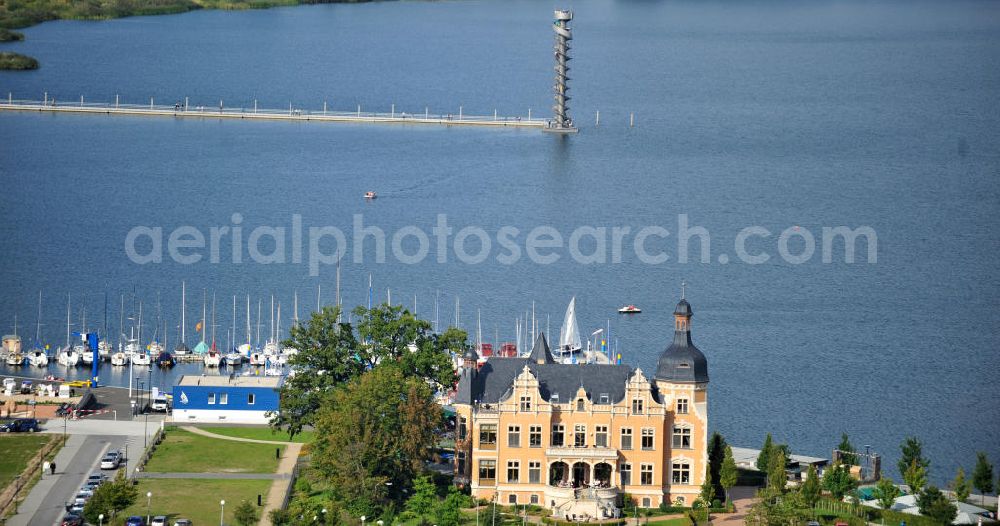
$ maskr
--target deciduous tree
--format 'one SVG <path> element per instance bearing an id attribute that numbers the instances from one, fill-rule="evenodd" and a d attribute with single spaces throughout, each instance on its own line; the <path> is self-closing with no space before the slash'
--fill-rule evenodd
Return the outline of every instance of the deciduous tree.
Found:
<path id="1" fill-rule="evenodd" d="M 711 470 L 709 467 L 706 471 L 705 479 L 700 488 L 700 493 L 699 498 L 705 507 L 711 507 L 712 502 L 715 497 L 715 486 L 711 479 Z"/>
<path id="2" fill-rule="evenodd" d="M 814 466 L 810 464 L 806 474 L 806 478 L 801 486 L 800 492 L 805 503 L 811 508 L 819 501 L 822 492 L 821 483 L 818 475 Z"/>
<path id="3" fill-rule="evenodd" d="M 250 502 L 244 499 L 234 510 L 234 519 L 239 526 L 251 526 L 257 523 L 258 519 L 258 514 L 255 506 Z"/>
<path id="4" fill-rule="evenodd" d="M 908 469 L 904 471 L 903 478 L 911 493 L 916 494 L 920 494 L 927 483 L 927 469 L 923 466 L 918 458 L 914 458 L 911 463 Z"/>
<path id="5" fill-rule="evenodd" d="M 838 462 L 826 470 L 822 479 L 823 487 L 837 500 L 841 500 L 857 486 L 857 482 L 851 475 L 848 467 Z"/>
<path id="6" fill-rule="evenodd" d="M 970 480 L 967 479 L 963 468 L 959 467 L 956 476 L 952 481 L 950 485 L 956 499 L 960 502 L 966 502 L 971 492 L 971 488 L 972 484 Z"/>
<path id="7" fill-rule="evenodd" d="M 872 492 L 873 497 L 878 501 L 882 509 L 890 509 L 896 498 L 900 496 L 901 492 L 892 480 L 892 479 L 884 477 L 879 480 Z"/>

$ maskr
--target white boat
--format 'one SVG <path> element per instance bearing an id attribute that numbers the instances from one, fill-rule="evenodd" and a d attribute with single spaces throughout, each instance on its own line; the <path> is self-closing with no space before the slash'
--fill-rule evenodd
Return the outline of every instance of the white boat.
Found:
<path id="1" fill-rule="evenodd" d="M 205 367 L 216 368 L 220 366 L 222 359 L 222 355 L 216 350 L 212 348 L 205 354 L 203 359 Z"/>
<path id="2" fill-rule="evenodd" d="M 148 350 L 148 354 L 152 356 L 158 356 L 161 352 L 165 351 L 164 345 L 160 344 L 158 341 L 154 340 L 149 345 L 147 348 Z"/>
<path id="3" fill-rule="evenodd" d="M 281 366 L 287 365 L 289 358 L 288 354 L 282 353 L 272 358 L 272 363 Z"/>
<path id="4" fill-rule="evenodd" d="M 22 366 L 24 363 L 24 355 L 20 351 L 12 353 L 9 353 L 6 358 L 6 364 L 9 366 Z"/>
<path id="5" fill-rule="evenodd" d="M 74 367 L 78 365 L 80 361 L 80 355 L 73 347 L 65 347 L 57 354 L 57 362 L 61 365 L 68 367 Z"/>
<path id="6" fill-rule="evenodd" d="M 264 372 L 265 376 L 281 376 L 284 374 L 283 370 L 279 367 L 267 367 Z"/>
<path id="7" fill-rule="evenodd" d="M 80 354 L 81 362 L 85 365 L 91 365 L 93 362 L 93 352 L 89 349 L 83 346 L 76 348 Z"/>
<path id="8" fill-rule="evenodd" d="M 227 366 L 238 366 L 242 364 L 243 360 L 243 355 L 236 351 L 232 351 L 225 355 L 225 362 Z"/>
<path id="9" fill-rule="evenodd" d="M 150 366 L 152 361 L 151 356 L 145 352 L 139 351 L 130 355 L 129 358 L 131 362 L 134 366 Z"/>
<path id="10" fill-rule="evenodd" d="M 98 346 L 98 351 L 99 357 L 101 361 L 108 361 L 113 351 L 113 347 L 111 343 L 107 341 L 101 341 Z"/>
<path id="11" fill-rule="evenodd" d="M 268 357 L 266 354 L 259 352 L 252 352 L 250 355 L 250 365 L 255 366 L 263 366 L 267 365 Z"/>
<path id="12" fill-rule="evenodd" d="M 570 356 L 582 350 L 582 342 L 576 317 L 575 308 L 575 297 L 573 297 L 569 303 L 561 330 L 559 346 L 556 350 L 558 354 L 565 356 Z"/>
<path id="13" fill-rule="evenodd" d="M 252 346 L 248 343 L 246 344 L 242 344 L 237 348 L 237 352 L 244 357 L 248 358 L 253 351 Z"/>
<path id="14" fill-rule="evenodd" d="M 4 335 L 2 341 L 3 350 L 5 354 L 20 353 L 22 349 L 22 343 L 21 338 L 15 334 L 13 335 Z"/>
<path id="15" fill-rule="evenodd" d="M 112 366 L 123 366 L 128 365 L 129 361 L 128 355 L 124 352 L 116 352 L 111 355 L 110 361 Z"/>
<path id="16" fill-rule="evenodd" d="M 271 356 L 275 356 L 279 354 L 280 350 L 279 346 L 277 342 L 273 340 L 268 340 L 270 341 L 266 342 L 262 350 L 264 355 Z"/>
<path id="17" fill-rule="evenodd" d="M 38 367 L 48 367 L 49 359 L 47 354 L 44 350 L 40 349 L 36 349 L 29 354 L 29 361 L 30 365 Z"/>

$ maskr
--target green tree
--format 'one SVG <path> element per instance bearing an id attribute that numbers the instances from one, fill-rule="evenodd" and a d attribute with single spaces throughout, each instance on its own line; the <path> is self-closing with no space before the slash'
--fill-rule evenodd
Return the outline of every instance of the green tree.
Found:
<path id="1" fill-rule="evenodd" d="M 955 518 L 957 514 L 957 509 L 941 491 L 936 486 L 928 486 L 917 498 L 917 504 L 921 514 L 938 521 L 943 524 L 950 524 Z"/>
<path id="2" fill-rule="evenodd" d="M 877 483 L 872 492 L 873 497 L 878 501 L 882 509 L 889 509 L 893 504 L 896 498 L 900 496 L 901 492 L 894 482 L 889 478 L 882 478 Z"/>
<path id="3" fill-rule="evenodd" d="M 821 483 L 814 465 L 810 464 L 806 474 L 806 477 L 800 488 L 803 500 L 810 508 L 814 507 L 819 500 L 822 492 Z"/>
<path id="4" fill-rule="evenodd" d="M 837 448 L 840 453 L 840 457 L 843 464 L 850 466 L 859 464 L 855 448 L 851 443 L 847 434 L 843 432 L 841 441 Z"/>
<path id="5" fill-rule="evenodd" d="M 84 507 L 83 516 L 89 523 L 97 523 L 99 515 L 104 514 L 107 521 L 119 512 L 134 504 L 138 497 L 138 489 L 130 480 L 126 479 L 123 472 L 119 472 L 118 476 L 113 480 L 99 486 Z"/>
<path id="6" fill-rule="evenodd" d="M 466 332 L 453 328 L 440 335 L 433 335 L 431 323 L 417 318 L 403 307 L 383 304 L 368 309 L 362 306 L 355 308 L 353 312 L 357 320 L 358 346 L 356 357 L 370 369 L 384 363 L 398 363 L 403 371 L 435 383 L 440 387 L 449 388 L 453 386 L 456 378 L 449 351 L 463 351 L 467 345 Z"/>
<path id="7" fill-rule="evenodd" d="M 272 429 L 285 429 L 292 438 L 305 426 L 314 424 L 317 412 L 334 388 L 364 372 L 364 366 L 355 356 L 356 342 L 350 324 L 336 322 L 341 313 L 339 307 L 325 307 L 314 313 L 306 323 L 291 326 L 289 338 L 283 342 L 283 346 L 296 348 L 299 352 L 290 359 L 290 365 L 300 373 L 287 378 L 280 391 L 279 411 L 270 414 Z"/>
<path id="8" fill-rule="evenodd" d="M 972 486 L 972 482 L 966 478 L 965 473 L 963 468 L 959 467 L 956 476 L 951 483 L 951 489 L 953 492 L 956 499 L 960 502 L 966 502 L 971 492 Z"/>
<path id="9" fill-rule="evenodd" d="M 930 463 L 923 455 L 921 442 L 915 437 L 907 437 L 901 447 L 901 457 L 898 463 L 898 470 L 901 475 L 905 474 L 911 467 L 915 460 L 924 470 L 925 476 Z"/>
<path id="10" fill-rule="evenodd" d="M 756 466 L 758 471 L 766 473 L 770 466 L 770 456 L 773 449 L 773 442 L 771 434 L 767 433 L 765 441 L 756 461 Z"/>
<path id="11" fill-rule="evenodd" d="M 437 524 L 440 526 L 459 526 L 461 519 L 461 514 L 460 510 L 468 504 L 468 498 L 460 492 L 456 486 L 450 485 L 448 490 L 448 494 L 438 507 L 436 515 L 437 517 Z"/>
<path id="12" fill-rule="evenodd" d="M 715 486 L 711 479 L 711 468 L 706 469 L 705 479 L 701 485 L 699 498 L 706 507 L 711 507 L 712 502 L 715 497 Z"/>
<path id="13" fill-rule="evenodd" d="M 244 499 L 234 510 L 234 519 L 239 526 L 251 526 L 257 523 L 258 519 L 258 514 L 255 506 L 250 502 Z"/>
<path id="14" fill-rule="evenodd" d="M 838 462 L 825 471 L 822 481 L 823 487 L 837 500 L 841 500 L 857 486 L 857 482 L 851 475 L 848 467 Z"/>
<path id="15" fill-rule="evenodd" d="M 768 484 L 769 488 L 773 489 L 779 492 L 784 492 L 787 484 L 787 476 L 786 472 L 787 458 L 784 448 L 777 447 L 772 450 L 770 457 L 770 464 L 767 472 Z"/>
<path id="16" fill-rule="evenodd" d="M 729 503 L 729 490 L 737 484 L 739 473 L 733 456 L 731 446 L 725 445 L 725 453 L 722 465 L 720 469 L 720 484 L 723 488 L 725 493 L 726 502 Z"/>
<path id="17" fill-rule="evenodd" d="M 429 515 L 437 503 L 436 487 L 429 476 L 421 476 L 414 479 L 411 495 L 406 502 L 406 510 L 420 516 Z"/>
<path id="18" fill-rule="evenodd" d="M 756 500 L 749 511 L 745 521 L 747 525 L 771 526 L 799 526 L 812 518 L 811 508 L 806 503 L 799 492 L 791 492 L 786 494 L 769 487 L 759 491 Z"/>
<path id="19" fill-rule="evenodd" d="M 440 407 L 433 399 L 431 390 L 424 379 L 405 376 L 399 368 L 379 366 L 335 391 L 329 403 L 324 405 L 316 419 L 316 437 L 313 447 L 313 464 L 336 490 L 346 505 L 347 511 L 355 515 L 374 515 L 386 503 L 388 483 L 394 488 L 406 488 L 430 457 L 443 418 Z"/>
<path id="20" fill-rule="evenodd" d="M 720 472 L 724 459 L 727 445 L 723 436 L 719 432 L 714 432 L 709 441 L 708 453 L 710 473 L 715 495 L 723 495 L 725 490 L 721 483 Z"/>
<path id="21" fill-rule="evenodd" d="M 927 482 L 927 470 L 916 457 L 914 458 L 911 463 L 908 469 L 904 471 L 903 478 L 908 487 L 911 493 L 916 494 L 920 494 Z"/>
<path id="22" fill-rule="evenodd" d="M 981 504 L 982 506 L 985 494 L 990 493 L 994 490 L 993 479 L 993 466 L 989 461 L 985 452 L 977 452 L 977 462 L 972 475 L 972 484 L 981 493 Z"/>
<path id="23" fill-rule="evenodd" d="M 271 511 L 269 514 L 270 521 L 273 526 L 285 526 L 291 524 L 292 520 L 292 516 L 290 512 L 285 509 L 278 508 Z"/>

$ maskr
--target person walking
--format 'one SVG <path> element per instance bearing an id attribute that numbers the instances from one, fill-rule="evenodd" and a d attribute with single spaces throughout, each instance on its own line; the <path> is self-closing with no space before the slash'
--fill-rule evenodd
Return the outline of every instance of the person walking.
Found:
<path id="1" fill-rule="evenodd" d="M 51 475 L 54 475 L 56 472 L 56 464 L 53 460 L 49 465 Z"/>
<path id="2" fill-rule="evenodd" d="M 42 476 L 44 476 L 44 473 L 50 469 L 50 463 L 49 461 L 45 461 L 43 464 L 42 471 Z"/>

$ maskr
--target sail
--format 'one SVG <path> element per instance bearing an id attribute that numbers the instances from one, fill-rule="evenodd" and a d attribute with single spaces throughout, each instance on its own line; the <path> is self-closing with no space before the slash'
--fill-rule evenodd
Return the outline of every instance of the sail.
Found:
<path id="1" fill-rule="evenodd" d="M 204 354 L 208 352 L 209 348 L 207 344 L 203 341 L 202 340 L 192 351 L 196 354 Z"/>
<path id="2" fill-rule="evenodd" d="M 561 330 L 559 347 L 560 351 L 571 351 L 581 349 L 582 343 L 577 322 L 575 310 L 575 297 L 573 297 L 568 306 Z"/>

